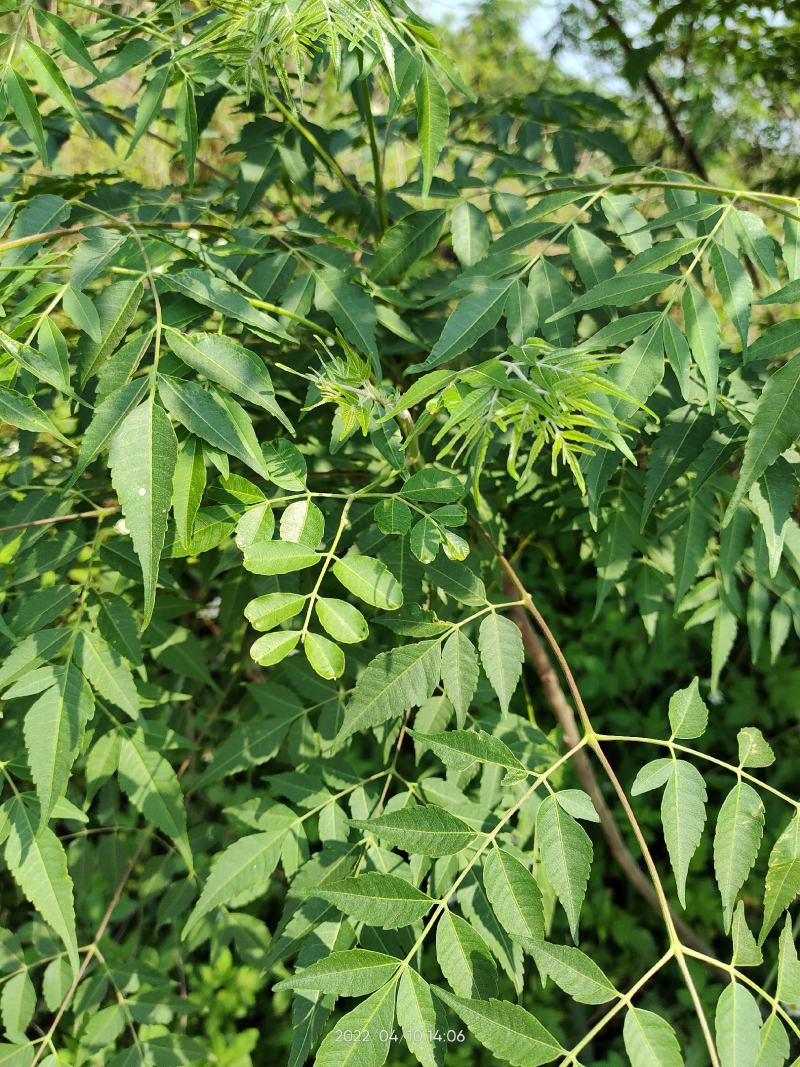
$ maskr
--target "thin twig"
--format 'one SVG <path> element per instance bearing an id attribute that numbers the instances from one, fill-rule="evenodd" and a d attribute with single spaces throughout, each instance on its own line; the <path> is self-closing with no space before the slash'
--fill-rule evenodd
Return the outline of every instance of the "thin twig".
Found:
<path id="1" fill-rule="evenodd" d="M 586 753 L 582 751 L 576 754 L 573 762 L 584 789 L 590 795 L 599 818 L 601 829 L 612 853 L 630 884 L 652 907 L 658 907 L 658 900 L 653 886 L 627 847 L 615 818 L 606 801 Z M 510 611 L 510 615 L 521 631 L 525 651 L 539 678 L 545 698 L 562 728 L 566 743 L 571 746 L 579 739 L 579 733 L 573 710 L 565 695 L 547 652 L 523 609 L 515 608 Z M 701 951 L 710 953 L 710 949 L 699 937 L 673 912 L 673 921 L 683 940 Z M 503 586 L 508 595 L 512 595 L 515 588 L 507 575 Z"/>
<path id="2" fill-rule="evenodd" d="M 102 517 L 119 512 L 121 509 L 119 505 L 114 505 L 75 513 L 38 519 L 0 527 L 0 533 L 29 528 L 43 526 L 86 518 Z"/>

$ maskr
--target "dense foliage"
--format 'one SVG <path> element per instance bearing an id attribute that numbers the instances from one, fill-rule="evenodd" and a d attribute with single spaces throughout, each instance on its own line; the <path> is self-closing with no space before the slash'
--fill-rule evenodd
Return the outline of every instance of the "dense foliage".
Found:
<path id="1" fill-rule="evenodd" d="M 291 4 L 47 4 L 2 2 L 4 203 L 0 211 L 0 471 L 2 761 L 1 1064 L 332 1065 L 542 1063 L 778 1067 L 799 1051 L 800 972 L 790 911 L 800 890 L 800 803 L 796 791 L 800 528 L 793 517 L 800 457 L 800 201 L 788 195 L 729 188 L 634 158 L 619 105 L 587 89 L 510 88 L 501 99 L 473 95 L 431 28 L 397 0 L 304 0 Z M 171 180 L 162 184 L 141 160 L 150 142 L 169 155 Z"/>

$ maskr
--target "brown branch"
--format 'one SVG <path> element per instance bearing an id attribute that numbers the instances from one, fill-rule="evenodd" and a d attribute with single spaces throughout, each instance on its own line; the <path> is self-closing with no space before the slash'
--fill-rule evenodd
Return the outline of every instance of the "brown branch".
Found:
<path id="1" fill-rule="evenodd" d="M 697 147 L 681 126 L 674 109 L 661 86 L 648 71 L 643 75 L 643 83 L 661 111 L 671 135 L 676 144 L 692 168 L 703 180 L 708 181 L 708 173 Z M 591 0 L 594 6 L 613 34 L 627 56 L 633 55 L 635 49 L 621 24 L 603 0 Z"/>
<path id="2" fill-rule="evenodd" d="M 81 512 L 49 517 L 0 527 L 0 533 L 49 525 L 56 523 L 78 520 L 84 518 L 99 518 L 116 513 L 122 509 L 117 505 L 94 509 Z"/>
<path id="3" fill-rule="evenodd" d="M 583 789 L 589 794 L 599 817 L 601 829 L 611 852 L 628 881 L 638 893 L 644 897 L 651 906 L 658 908 L 658 899 L 653 886 L 627 847 L 615 819 L 596 778 L 585 750 L 579 750 L 572 759 Z M 573 709 L 566 697 L 550 659 L 524 608 L 516 607 L 509 613 L 520 630 L 527 656 L 538 676 L 547 702 L 562 728 L 566 745 L 571 748 L 579 741 L 580 737 Z M 673 911 L 673 921 L 683 940 L 694 947 L 703 943 Z M 504 592 L 512 598 L 518 592 L 507 574 L 504 579 Z"/>

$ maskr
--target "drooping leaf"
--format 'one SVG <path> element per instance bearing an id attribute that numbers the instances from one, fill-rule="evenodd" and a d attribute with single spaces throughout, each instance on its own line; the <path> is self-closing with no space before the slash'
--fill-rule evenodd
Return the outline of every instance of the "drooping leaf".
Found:
<path id="1" fill-rule="evenodd" d="M 645 1009 L 630 1007 L 626 1013 L 623 1031 L 625 1049 L 633 1067 L 683 1067 L 684 1063 L 677 1037 L 672 1026 L 658 1015 Z"/>
<path id="2" fill-rule="evenodd" d="M 68 871 L 66 854 L 56 835 L 46 826 L 40 828 L 41 818 L 37 805 L 17 796 L 8 804 L 9 831 L 4 854 L 8 868 L 24 895 L 64 943 L 74 973 L 78 972 L 79 962 L 73 896 L 73 883 Z"/>
<path id="3" fill-rule="evenodd" d="M 434 992 L 464 1023 L 469 1032 L 497 1058 L 516 1067 L 535 1067 L 555 1059 L 563 1050 L 556 1039 L 534 1016 L 519 1005 L 510 1002 L 493 999 L 471 999 L 455 995 L 434 986 Z"/>
<path id="4" fill-rule="evenodd" d="M 665 840 L 676 881 L 679 900 L 684 908 L 686 880 L 690 861 L 699 844 L 705 822 L 707 793 L 703 777 L 694 765 L 684 760 L 675 760 L 662 797 L 661 814 Z"/>
<path id="5" fill-rule="evenodd" d="M 147 746 L 145 738 L 138 729 L 121 740 L 118 773 L 120 786 L 135 807 L 144 815 L 145 819 L 172 839 L 190 871 L 194 869 L 188 839 L 183 794 L 177 776 L 169 763 L 157 752 Z"/>
<path id="6" fill-rule="evenodd" d="M 800 361 L 796 358 L 789 361 L 769 378 L 759 399 L 755 415 L 748 434 L 741 469 L 735 490 L 725 515 L 724 524 L 730 522 L 738 505 L 750 488 L 776 459 L 783 452 L 793 444 L 800 435 Z"/>
<path id="7" fill-rule="evenodd" d="M 430 64 L 423 63 L 416 88 L 417 134 L 421 152 L 422 180 L 422 195 L 426 197 L 430 189 L 434 171 L 439 159 L 447 132 L 449 121 L 449 107 L 446 95 Z"/>
<path id="8" fill-rule="evenodd" d="M 728 794 L 719 811 L 714 840 L 714 860 L 715 874 L 722 898 L 725 927 L 729 928 L 736 896 L 744 883 L 756 859 L 761 841 L 765 815 L 764 806 L 757 792 L 746 782 L 739 780 Z"/>
<path id="9" fill-rule="evenodd" d="M 524 653 L 520 631 L 514 622 L 492 611 L 481 622 L 479 630 L 479 649 L 484 670 L 497 695 L 504 714 L 508 711 L 509 705 L 520 678 Z"/>
<path id="10" fill-rule="evenodd" d="M 606 1003 L 619 995 L 607 977 L 592 959 L 576 947 L 549 943 L 543 940 L 533 945 L 531 950 L 542 976 L 551 978 L 557 985 L 579 1003 L 594 1004 Z"/>
<path id="11" fill-rule="evenodd" d="M 490 950 L 477 931 L 461 917 L 446 908 L 438 921 L 436 929 L 436 956 L 441 971 L 454 991 L 461 996 L 486 998 L 496 996 L 498 991 L 497 971 Z"/>
<path id="12" fill-rule="evenodd" d="M 761 945 L 767 934 L 782 913 L 794 900 L 800 892 L 800 815 L 796 814 L 776 842 L 769 856 L 765 890 L 764 912 L 759 940 Z"/>
<path id="13" fill-rule="evenodd" d="M 722 1067 L 744 1067 L 749 1064 L 754 1064 L 758 1054 L 761 1016 L 757 1003 L 751 992 L 738 982 L 734 981 L 727 985 L 718 999 L 715 1016 L 715 1033 L 717 1049 Z"/>
<path id="14" fill-rule="evenodd" d="M 550 882 L 567 916 L 573 938 L 577 940 L 579 920 L 589 878 L 593 852 L 591 840 L 578 822 L 559 805 L 554 796 L 549 795 L 542 802 L 536 815 L 536 833 L 543 864 Z"/>
<path id="15" fill-rule="evenodd" d="M 171 502 L 174 469 L 177 461 L 177 440 L 166 413 L 150 398 L 126 415 L 111 438 L 109 456 L 112 483 L 119 500 L 141 566 L 144 585 L 144 628 L 153 614 L 160 557 L 166 534 L 167 518 Z"/>

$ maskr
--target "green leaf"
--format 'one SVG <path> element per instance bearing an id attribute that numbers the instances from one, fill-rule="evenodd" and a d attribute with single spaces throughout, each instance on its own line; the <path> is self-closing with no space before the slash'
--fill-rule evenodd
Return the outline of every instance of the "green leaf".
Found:
<path id="1" fill-rule="evenodd" d="M 376 369 L 381 365 L 375 336 L 376 318 L 375 305 L 363 290 L 338 269 L 332 267 L 319 271 L 314 271 L 316 308 L 329 314 L 345 338 L 361 352 L 370 356 Z"/>
<path id="2" fill-rule="evenodd" d="M 194 89 L 191 81 L 188 77 L 184 77 L 179 90 L 175 107 L 175 123 L 181 145 L 182 152 L 187 169 L 190 184 L 194 184 L 194 176 L 199 136 L 198 131 L 198 120 Z"/>
<path id="3" fill-rule="evenodd" d="M 368 604 L 386 611 L 396 610 L 403 605 L 403 595 L 401 587 L 389 570 L 378 560 L 369 556 L 352 554 L 336 560 L 332 568 L 332 573 L 347 590 Z"/>
<path id="4" fill-rule="evenodd" d="M 215 751 L 213 759 L 196 783 L 196 788 L 201 789 L 210 783 L 245 769 L 261 765 L 269 760 L 277 753 L 285 739 L 291 725 L 303 715 L 302 705 L 294 694 L 280 686 L 262 683 L 257 690 L 265 695 L 267 702 L 264 717 L 244 722 L 231 731 Z"/>
<path id="5" fill-rule="evenodd" d="M 23 1043 L 27 1041 L 25 1033 L 31 1023 L 36 1005 L 36 993 L 27 971 L 10 976 L 3 987 L 0 1002 L 0 1011 L 4 1028 L 9 1039 L 15 1042 Z"/>
<path id="6" fill-rule="evenodd" d="M 335 740 L 335 747 L 339 747 L 353 734 L 400 716 L 408 709 L 420 705 L 431 696 L 440 676 L 440 651 L 438 642 L 422 641 L 383 652 L 373 659 L 358 679 L 352 698 L 345 710 L 344 721 Z"/>
<path id="7" fill-rule="evenodd" d="M 436 928 L 436 957 L 441 971 L 455 993 L 465 997 L 473 996 L 483 998 L 496 996 L 498 991 L 497 970 L 489 948 L 474 928 L 463 919 L 446 908 L 439 919 Z"/>
<path id="8" fill-rule="evenodd" d="M 372 872 L 324 884 L 322 888 L 313 890 L 314 895 L 326 900 L 348 916 L 366 924 L 384 929 L 395 929 L 409 925 L 424 917 L 435 903 L 433 899 L 404 879 L 391 875 Z"/>
<path id="9" fill-rule="evenodd" d="M 42 826 L 38 804 L 28 804 L 20 795 L 8 801 L 9 832 L 5 849 L 5 861 L 14 879 L 25 897 L 64 943 L 73 973 L 78 974 L 79 962 L 73 896 L 73 884 L 68 871 L 66 855 L 60 841 L 48 827 Z"/>
<path id="10" fill-rule="evenodd" d="M 715 413 L 719 366 L 720 334 L 719 322 L 715 310 L 700 290 L 688 283 L 683 292 L 682 305 L 686 334 L 692 355 L 700 370 L 706 385 L 711 413 Z"/>
<path id="11" fill-rule="evenodd" d="M 253 628 L 258 631 L 266 631 L 299 614 L 303 609 L 306 603 L 306 597 L 299 594 L 278 592 L 263 595 L 252 600 L 245 606 L 244 613 Z"/>
<path id="12" fill-rule="evenodd" d="M 169 64 L 165 64 L 156 71 L 144 90 L 138 106 L 127 152 L 126 158 L 130 157 L 141 139 L 145 135 L 161 109 L 166 91 L 172 72 L 172 68 Z"/>
<path id="13" fill-rule="evenodd" d="M 633 1067 L 683 1067 L 684 1063 L 677 1037 L 671 1025 L 655 1013 L 642 1009 L 630 1007 L 626 1014 L 623 1030 L 625 1049 Z"/>
<path id="14" fill-rule="evenodd" d="M 777 1014 L 773 1011 L 766 1019 L 761 1027 L 758 1058 L 756 1059 L 754 1067 L 783 1067 L 790 1054 L 790 1042 L 785 1027 Z"/>
<path id="15" fill-rule="evenodd" d="M 515 623 L 493 611 L 484 617 L 480 624 L 478 645 L 484 670 L 497 696 L 504 714 L 508 711 L 509 705 L 521 675 L 524 650 L 519 629 Z"/>
<path id="16" fill-rule="evenodd" d="M 475 205 L 467 200 L 457 204 L 451 218 L 451 229 L 453 249 L 462 267 L 469 267 L 483 259 L 489 249 L 491 241 L 491 229 L 486 215 Z"/>
<path id="17" fill-rule="evenodd" d="M 498 323 L 503 313 L 507 296 L 512 280 L 508 278 L 498 279 L 475 279 L 473 291 L 461 300 L 449 317 L 429 356 L 415 371 L 429 370 L 456 357 L 470 348 Z"/>
<path id="18" fill-rule="evenodd" d="M 714 421 L 707 413 L 699 411 L 696 407 L 687 406 L 671 411 L 665 420 L 652 446 L 647 471 L 641 523 L 643 528 L 656 501 L 673 485 L 700 453 L 714 428 Z"/>
<path id="19" fill-rule="evenodd" d="M 728 794 L 719 812 L 714 839 L 714 865 L 716 877 L 722 899 L 725 929 L 729 928 L 734 904 L 738 893 L 748 876 L 757 857 L 763 831 L 765 815 L 764 806 L 758 793 L 746 782 L 739 780 Z"/>
<path id="20" fill-rule="evenodd" d="M 107 593 L 98 598 L 97 626 L 100 633 L 113 648 L 130 662 L 139 665 L 142 661 L 141 643 L 135 617 L 127 602 L 115 594 Z"/>
<path id="21" fill-rule="evenodd" d="M 315 566 L 322 561 L 323 555 L 304 545 L 285 541 L 273 541 L 257 539 L 244 550 L 244 566 L 253 573 L 267 575 L 285 574 Z"/>
<path id="22" fill-rule="evenodd" d="M 49 434 L 65 444 L 70 443 L 52 422 L 50 418 L 34 402 L 24 395 L 4 386 L 0 385 L 0 420 L 18 428 L 38 433 L 44 433 Z"/>
<path id="23" fill-rule="evenodd" d="M 795 945 L 791 918 L 787 914 L 779 942 L 778 974 L 776 992 L 776 999 L 788 1003 L 796 1003 L 800 998 L 800 963 Z"/>
<path id="24" fill-rule="evenodd" d="M 285 838 L 297 818 L 284 806 L 276 803 L 268 810 L 272 825 L 265 831 L 245 836 L 228 847 L 218 856 L 199 898 L 183 929 L 182 937 L 186 938 L 201 919 L 217 907 L 225 905 L 243 906 L 256 898 L 266 891 L 269 878 L 278 863 Z"/>
<path id="25" fill-rule="evenodd" d="M 775 762 L 774 752 L 759 729 L 750 727 L 739 731 L 737 736 L 739 765 L 743 767 L 756 768 L 769 766 Z"/>
<path id="26" fill-rule="evenodd" d="M 574 1000 L 587 1004 L 602 1004 L 606 1003 L 619 995 L 611 982 L 599 967 L 584 953 L 576 947 L 548 943 L 542 940 L 535 943 L 531 948 L 532 953 L 543 978 L 549 977 Z"/>
<path id="27" fill-rule="evenodd" d="M 112 354 L 121 343 L 138 310 L 143 294 L 141 282 L 137 281 L 119 281 L 105 287 L 96 302 L 96 307 L 100 328 L 100 340 L 94 340 L 88 330 L 89 336 L 82 338 L 77 351 L 81 385 L 85 384 L 91 377 L 103 369 Z"/>
<path id="28" fill-rule="evenodd" d="M 573 226 L 570 231 L 567 242 L 578 274 L 587 292 L 592 290 L 601 283 L 613 277 L 615 273 L 614 260 L 606 244 L 590 230 L 583 227 Z"/>
<path id="29" fill-rule="evenodd" d="M 101 635 L 88 628 L 77 635 L 75 650 L 76 661 L 83 673 L 100 695 L 127 713 L 131 718 L 136 719 L 139 713 L 139 699 L 132 673 L 128 665 L 114 648 L 107 644 Z"/>
<path id="30" fill-rule="evenodd" d="M 686 516 L 676 538 L 675 553 L 675 604 L 679 605 L 695 581 L 705 554 L 709 533 L 709 518 L 705 496 L 699 494 L 689 501 Z"/>
<path id="31" fill-rule="evenodd" d="M 64 311 L 80 329 L 94 342 L 98 344 L 102 341 L 102 331 L 99 316 L 94 304 L 86 295 L 75 288 L 69 287 L 65 293 L 63 299 L 63 307 Z"/>
<path id="32" fill-rule="evenodd" d="M 374 508 L 374 516 L 376 524 L 381 532 L 385 534 L 406 534 L 411 529 L 412 515 L 410 508 L 400 499 L 393 497 L 380 501 Z"/>
<path id="33" fill-rule="evenodd" d="M 791 905 L 800 892 L 800 814 L 796 814 L 776 842 L 769 856 L 765 887 L 764 910 L 761 931 L 759 937 L 759 944 L 763 944 L 766 935 L 786 908 Z"/>
<path id="34" fill-rule="evenodd" d="M 723 521 L 725 526 L 730 521 L 738 505 L 750 488 L 779 456 L 796 441 L 800 433 L 800 359 L 793 358 L 769 378 L 760 397 L 748 435 L 738 481 Z"/>
<path id="35" fill-rule="evenodd" d="M 180 444 L 175 468 L 172 505 L 178 538 L 185 547 L 191 543 L 195 522 L 206 485 L 206 470 L 202 445 L 198 439 L 190 435 Z"/>
<path id="36" fill-rule="evenodd" d="M 549 880 L 567 916 L 573 938 L 577 940 L 579 920 L 591 868 L 593 850 L 591 840 L 578 822 L 559 805 L 554 796 L 548 795 L 542 802 L 536 815 L 536 838 L 542 861 Z"/>
<path id="37" fill-rule="evenodd" d="M 544 915 L 541 891 L 529 869 L 503 849 L 495 848 L 488 855 L 483 866 L 483 884 L 492 907 L 500 923 L 512 938 L 525 938 L 523 945 L 529 948 L 528 940 L 541 941 L 544 935 Z"/>
<path id="38" fill-rule="evenodd" d="M 429 984 L 412 968 L 406 966 L 401 975 L 397 992 L 397 1018 L 407 1047 L 423 1067 L 444 1067 L 443 1043 L 435 1040 L 436 1034 L 448 1030 L 440 1002 L 434 1003 Z"/>
<path id="39" fill-rule="evenodd" d="M 460 771 L 469 769 L 477 762 L 512 770 L 523 770 L 523 766 L 505 743 L 483 731 L 461 730 L 452 730 L 441 733 L 429 734 L 408 730 L 412 737 L 437 754 L 447 766 Z"/>
<path id="40" fill-rule="evenodd" d="M 389 228 L 384 235 L 377 249 L 369 269 L 369 273 L 373 281 L 379 285 L 394 281 L 405 274 L 408 269 L 418 260 L 432 251 L 438 243 L 445 220 L 445 211 L 438 209 L 428 211 L 420 211 L 411 213 Z"/>
<path id="41" fill-rule="evenodd" d="M 86 724 L 94 713 L 94 701 L 86 681 L 70 657 L 64 670 L 56 677 L 56 684 L 46 690 L 27 711 L 24 722 L 24 737 L 30 770 L 39 800 L 42 825 L 46 824 L 58 799 L 65 795 L 72 766 L 79 750 Z"/>
<path id="42" fill-rule="evenodd" d="M 475 692 L 479 675 L 478 659 L 473 644 L 461 630 L 455 630 L 444 644 L 442 651 L 442 660 L 441 669 L 443 686 L 459 717 L 459 722 L 463 722 Z"/>
<path id="43" fill-rule="evenodd" d="M 761 1025 L 761 1014 L 755 998 L 743 985 L 735 981 L 727 985 L 718 999 L 715 1016 L 715 1032 L 717 1049 L 722 1067 L 747 1067 L 754 1064 L 759 1051 L 759 1036 Z"/>
<path id="44" fill-rule="evenodd" d="M 276 990 L 287 989 L 300 990 L 309 989 L 350 997 L 368 994 L 384 985 L 401 964 L 399 960 L 384 953 L 360 948 L 336 951 L 273 986 Z"/>
<path id="45" fill-rule="evenodd" d="M 510 287 L 506 301 L 505 312 L 508 328 L 509 336 L 514 343 L 521 345 L 536 333 L 538 322 L 538 311 L 529 290 L 518 278 Z"/>
<path id="46" fill-rule="evenodd" d="M 18 122 L 34 145 L 41 160 L 46 168 L 49 164 L 49 160 L 41 117 L 37 107 L 35 98 L 27 82 L 11 65 L 7 63 L 4 82 L 5 94 Z"/>
<path id="47" fill-rule="evenodd" d="M 744 908 L 744 903 L 740 899 L 735 908 L 731 925 L 732 957 L 732 964 L 737 967 L 750 966 L 759 966 L 763 961 L 763 955 L 747 923 Z"/>
<path id="48" fill-rule="evenodd" d="M 516 1067 L 533 1067 L 550 1062 L 564 1051 L 556 1039 L 533 1015 L 517 1004 L 493 999 L 470 999 L 454 995 L 434 986 L 434 992 L 445 1004 L 461 1018 L 469 1032 L 497 1058 Z"/>
<path id="49" fill-rule="evenodd" d="M 293 427 L 277 403 L 270 375 L 262 360 L 252 352 L 229 338 L 218 334 L 195 334 L 189 337 L 171 328 L 167 328 L 164 333 L 169 347 L 182 362 L 198 371 L 210 380 L 224 387 L 250 403 L 260 407 L 272 414 L 292 433 Z"/>
<path id="50" fill-rule="evenodd" d="M 91 136 L 92 128 L 77 106 L 72 92 L 58 68 L 46 51 L 26 38 L 22 43 L 21 54 L 34 82 L 59 106 L 65 110 Z"/>
<path id="51" fill-rule="evenodd" d="M 320 1045 L 313 1067 L 382 1067 L 389 1053 L 393 1028 L 397 982 L 388 982 L 349 1012 L 339 1018 L 335 1028 L 330 1031 Z M 354 1040 L 342 1042 L 338 1034 L 369 1034 L 369 1040 Z"/>
<path id="52" fill-rule="evenodd" d="M 753 297 L 752 285 L 748 275 L 738 258 L 717 242 L 713 242 L 709 252 L 709 260 L 717 287 L 722 297 L 724 309 L 729 319 L 735 326 L 739 335 L 743 352 L 747 352 L 750 313 Z"/>
<path id="53" fill-rule="evenodd" d="M 790 353 L 796 352 L 800 345 L 800 319 L 793 319 L 776 323 L 766 328 L 756 339 L 747 351 L 747 362 L 766 361 L 771 361 Z"/>
<path id="54" fill-rule="evenodd" d="M 311 548 L 317 548 L 321 541 L 324 533 L 324 517 L 318 506 L 309 498 L 290 503 L 284 510 L 280 522 L 280 537 L 285 541 L 298 543 Z"/>
<path id="55" fill-rule="evenodd" d="M 687 688 L 675 692 L 670 699 L 668 712 L 672 739 L 690 739 L 699 737 L 704 734 L 708 723 L 708 709 L 699 692 L 699 680 L 696 676 Z"/>
<path id="56" fill-rule="evenodd" d="M 147 821 L 172 839 L 191 873 L 194 869 L 192 856 L 188 841 L 183 795 L 178 779 L 171 765 L 157 752 L 149 748 L 141 731 L 137 731 L 121 739 L 118 769 L 119 784 L 133 805 L 140 811 Z"/>
<path id="57" fill-rule="evenodd" d="M 431 805 L 407 807 L 369 820 L 350 819 L 351 825 L 373 834 L 391 847 L 398 847 L 411 854 L 435 857 L 448 855 L 459 852 L 475 839 L 475 832 L 464 822 L 439 806 Z"/>
<path id="58" fill-rule="evenodd" d="M 246 296 L 231 288 L 210 272 L 193 267 L 179 272 L 159 275 L 158 285 L 182 294 L 206 309 L 215 311 L 223 316 L 230 317 L 249 326 L 255 334 L 271 340 L 281 339 L 288 340 L 288 336 L 275 319 L 254 307 Z"/>
<path id="59" fill-rule="evenodd" d="M 357 608 L 343 600 L 333 598 L 319 597 L 315 602 L 314 609 L 319 620 L 325 630 L 338 641 L 345 643 L 357 643 L 365 640 L 369 632 L 367 623 L 363 615 Z"/>
<path id="60" fill-rule="evenodd" d="M 56 40 L 58 46 L 66 57 L 81 66 L 96 78 L 100 78 L 100 73 L 94 63 L 80 35 L 66 21 L 49 11 L 37 8 L 35 12 L 36 20 L 42 28 L 47 28 Z"/>
<path id="61" fill-rule="evenodd" d="M 434 172 L 443 148 L 449 124 L 449 106 L 446 94 L 429 63 L 424 63 L 416 87 L 417 133 L 421 154 L 422 182 L 422 196 L 427 197 L 429 192 Z"/>
<path id="62" fill-rule="evenodd" d="M 250 656 L 261 666 L 272 666 L 282 661 L 295 649 L 300 639 L 301 631 L 297 630 L 283 630 L 266 634 L 251 645 Z"/>
<path id="63" fill-rule="evenodd" d="M 683 760 L 675 760 L 662 799 L 661 814 L 665 840 L 676 880 L 678 895 L 681 905 L 685 908 L 685 889 L 689 863 L 700 842 L 706 816 L 705 806 L 707 798 L 705 783 L 701 774 L 693 764 Z"/>
<path id="64" fill-rule="evenodd" d="M 335 643 L 320 635 L 312 632 L 307 632 L 304 641 L 304 649 L 308 662 L 319 676 L 326 679 L 335 679 L 342 675 L 345 665 L 345 656 L 341 649 Z"/>
<path id="65" fill-rule="evenodd" d="M 547 321 L 553 322 L 579 311 L 592 309 L 605 306 L 626 307 L 643 300 L 662 291 L 677 281 L 673 275 L 659 273 L 621 274 L 603 281 L 584 294 L 549 316 Z"/>
<path id="66" fill-rule="evenodd" d="M 256 436 L 249 418 L 241 407 L 229 398 L 225 403 L 198 384 L 161 375 L 158 380 L 159 394 L 167 410 L 191 432 L 214 447 L 239 459 L 262 476 L 266 475 L 266 469 Z"/>
<path id="67" fill-rule="evenodd" d="M 165 538 L 173 484 L 173 476 L 177 458 L 177 441 L 167 415 L 151 398 L 126 416 L 111 437 L 109 456 L 112 483 L 119 500 L 142 570 L 145 594 L 143 628 L 147 626 L 153 613 L 160 558 Z"/>
<path id="68" fill-rule="evenodd" d="M 130 413 L 139 403 L 147 389 L 148 383 L 147 378 L 141 376 L 114 391 L 94 409 L 94 414 L 85 432 L 81 445 L 75 470 L 75 476 L 81 475 L 109 442 Z"/>
<path id="69" fill-rule="evenodd" d="M 752 486 L 749 493 L 750 499 L 755 505 L 767 547 L 770 577 L 777 575 L 796 495 L 796 488 L 791 467 L 783 457 L 779 457 L 764 473 L 759 481 Z"/>
<path id="70" fill-rule="evenodd" d="M 464 493 L 464 482 L 452 472 L 432 467 L 427 467 L 412 475 L 404 484 L 401 489 L 401 493 L 404 498 L 413 502 L 444 504 L 452 503 L 460 499 Z"/>
<path id="71" fill-rule="evenodd" d="M 600 818 L 589 795 L 580 789 L 560 789 L 553 794 L 561 807 L 576 819 L 593 822 L 599 822 Z"/>
<path id="72" fill-rule="evenodd" d="M 574 320 L 570 315 L 556 320 L 555 315 L 572 301 L 572 290 L 562 275 L 553 265 L 547 257 L 542 257 L 536 263 L 530 273 L 528 287 L 538 311 L 539 329 L 544 339 L 555 345 L 564 346 L 571 344 L 574 333 Z"/>

